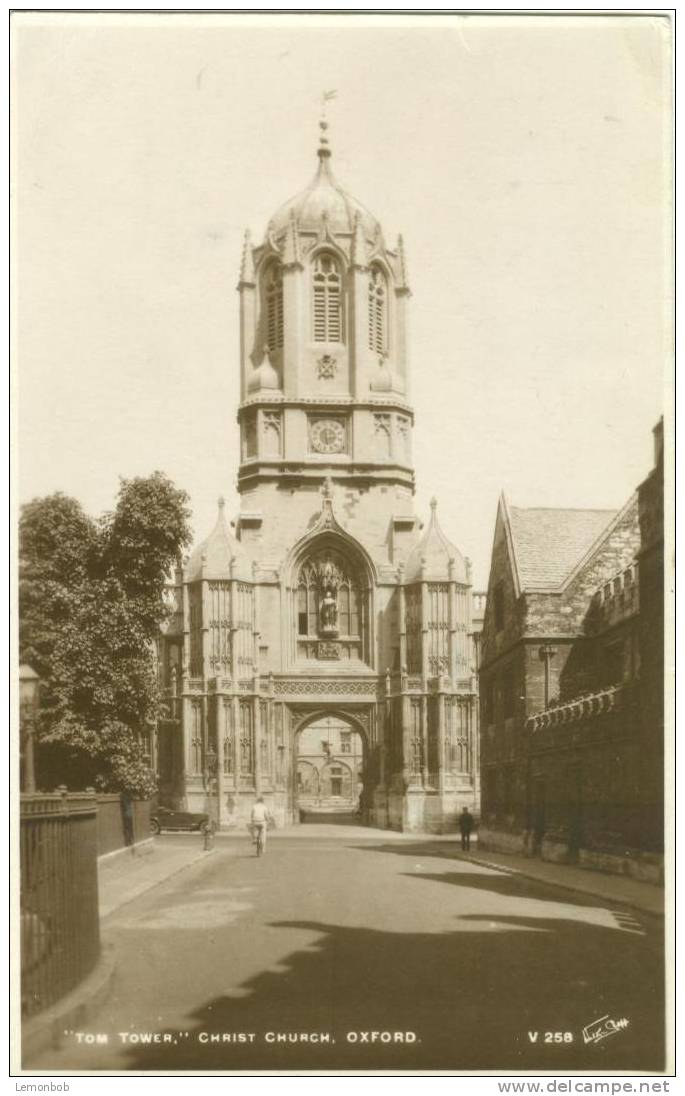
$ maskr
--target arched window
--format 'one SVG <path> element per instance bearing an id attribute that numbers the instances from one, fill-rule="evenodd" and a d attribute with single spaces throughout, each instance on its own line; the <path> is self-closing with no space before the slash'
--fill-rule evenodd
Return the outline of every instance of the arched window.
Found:
<path id="1" fill-rule="evenodd" d="M 298 587 L 298 635 L 316 637 L 320 633 L 322 626 L 321 612 L 322 601 L 329 589 L 334 590 L 337 613 L 335 629 L 341 636 L 358 637 L 360 633 L 360 593 L 358 585 L 348 573 L 344 562 L 338 557 L 343 566 L 336 566 L 332 586 L 327 587 L 326 580 L 321 561 L 306 563 L 301 569 Z M 331 554 L 327 553 L 326 563 L 331 560 Z"/>
<path id="2" fill-rule="evenodd" d="M 332 547 L 325 547 L 311 554 L 300 567 L 295 595 L 297 643 L 299 657 L 312 658 L 364 658 L 365 640 L 366 588 L 361 568 Z"/>
<path id="3" fill-rule="evenodd" d="M 265 277 L 266 323 L 267 344 L 272 351 L 281 349 L 283 345 L 283 288 L 281 266 L 276 262 L 272 262 L 267 269 Z"/>
<path id="4" fill-rule="evenodd" d="M 313 285 L 313 318 L 314 340 L 318 342 L 342 342 L 342 318 L 341 277 L 337 261 L 331 254 L 323 252 L 317 255 L 314 262 Z"/>
<path id="5" fill-rule="evenodd" d="M 298 589 L 298 632 L 299 636 L 317 635 L 318 627 L 318 592 L 319 586 L 318 577 L 314 568 L 310 566 L 304 566 L 301 571 Z"/>
<path id="6" fill-rule="evenodd" d="M 383 355 L 387 349 L 387 288 L 385 276 L 379 267 L 374 267 L 370 270 L 368 296 L 369 322 L 369 349 Z"/>
<path id="7" fill-rule="evenodd" d="M 339 623 L 341 635 L 359 636 L 359 600 L 357 586 L 346 576 L 338 589 Z"/>

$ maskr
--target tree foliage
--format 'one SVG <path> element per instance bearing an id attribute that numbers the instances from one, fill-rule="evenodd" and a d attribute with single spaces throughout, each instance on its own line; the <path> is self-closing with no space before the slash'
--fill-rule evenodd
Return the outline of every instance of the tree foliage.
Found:
<path id="1" fill-rule="evenodd" d="M 145 761 L 145 743 L 159 711 L 159 698 L 152 656 L 158 631 L 168 612 L 162 597 L 166 578 L 190 540 L 188 496 L 157 471 L 149 477 L 121 481 L 116 509 L 95 522 L 86 515 L 77 501 L 60 493 L 30 502 L 21 512 L 19 543 L 19 641 L 21 662 L 30 664 L 42 679 L 36 758 L 38 785 L 48 790 L 61 783 L 75 789 L 88 786 L 146 796 L 155 785 Z"/>

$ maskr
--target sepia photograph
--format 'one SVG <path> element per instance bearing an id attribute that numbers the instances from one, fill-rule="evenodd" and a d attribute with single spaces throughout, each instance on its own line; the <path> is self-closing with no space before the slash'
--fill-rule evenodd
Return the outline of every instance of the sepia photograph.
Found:
<path id="1" fill-rule="evenodd" d="M 366 1074 L 641 1075 L 646 1094 L 674 1069 L 671 917 L 673 906 L 673 500 L 672 13 L 633 13 L 48 11 L 15 9 L 10 16 L 11 323 L 15 609 L 13 616 L 13 1075 Z"/>

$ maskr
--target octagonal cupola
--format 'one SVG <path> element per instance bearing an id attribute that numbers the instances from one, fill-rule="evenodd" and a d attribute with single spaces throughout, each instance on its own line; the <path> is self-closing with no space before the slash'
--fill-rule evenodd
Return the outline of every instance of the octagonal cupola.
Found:
<path id="1" fill-rule="evenodd" d="M 431 501 L 431 516 L 427 529 L 408 556 L 404 571 L 407 638 L 406 643 L 407 666 L 410 673 L 421 673 L 427 678 L 446 678 L 465 685 L 470 673 L 470 655 L 469 636 L 471 625 L 470 563 L 448 539 L 441 528 L 437 516 L 437 501 L 434 497 Z"/>
<path id="2" fill-rule="evenodd" d="M 216 523 L 209 535 L 195 547 L 184 567 L 184 582 L 195 583 L 204 580 L 215 581 L 233 578 L 248 581 L 251 576 L 251 565 L 242 547 L 230 531 L 225 512 L 225 501 L 222 496 L 218 501 L 218 511 Z"/>
<path id="3" fill-rule="evenodd" d="M 437 500 L 433 497 L 430 501 L 431 515 L 427 528 L 407 559 L 405 571 L 405 582 L 410 583 L 421 581 L 442 581 L 451 579 L 463 585 L 470 585 L 468 562 L 458 549 L 448 540 L 439 523 L 437 515 Z"/>
<path id="4" fill-rule="evenodd" d="M 280 244 L 293 221 L 298 232 L 318 236 L 322 220 L 326 221 L 330 232 L 335 236 L 352 236 L 358 220 L 368 245 L 373 246 L 381 232 L 380 223 L 369 210 L 340 185 L 334 176 L 331 163 L 332 155 L 326 134 L 327 123 L 322 120 L 320 144 L 317 152 L 318 168 L 312 181 L 294 197 L 283 204 L 274 215 L 267 226 L 267 237 Z"/>
<path id="5" fill-rule="evenodd" d="M 248 489 L 264 477 L 274 479 L 283 472 L 283 463 L 299 462 L 304 475 L 322 476 L 334 466 L 340 473 L 356 474 L 361 464 L 378 477 L 413 488 L 410 439 L 413 417 L 408 401 L 408 367 L 405 328 L 409 289 L 402 237 L 394 248 L 387 246 L 380 220 L 335 179 L 327 122 L 321 121 L 316 173 L 305 189 L 278 207 L 257 247 L 246 234 L 238 288 L 241 300 L 241 460 L 239 490 Z"/>

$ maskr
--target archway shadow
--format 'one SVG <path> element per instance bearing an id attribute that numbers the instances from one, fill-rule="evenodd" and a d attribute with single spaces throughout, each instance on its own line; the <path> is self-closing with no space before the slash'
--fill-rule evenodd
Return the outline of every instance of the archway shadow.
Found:
<path id="1" fill-rule="evenodd" d="M 312 943 L 291 952 L 275 970 L 264 971 L 190 1012 L 187 1033 L 172 1045 L 130 1048 L 125 1068 L 135 1071 L 332 1070 L 501 1070 L 510 1072 L 530 1070 L 659 1071 L 664 1063 L 664 988 L 659 966 L 647 941 L 570 919 L 500 916 L 493 929 L 491 918 L 475 914 L 455 919 L 455 931 L 407 933 L 300 920 L 270 922 L 271 930 L 312 933 Z M 628 1020 L 628 1027 L 598 1043 L 585 1045 L 581 1029 L 604 1015 Z M 559 1045 L 545 1043 L 546 1031 L 572 1032 L 573 1042 Z M 361 1042 L 361 1032 L 391 1032 L 391 1042 Z M 226 969 L 230 981 L 231 935 L 226 931 Z M 296 1042 L 269 1041 L 270 1034 L 301 1036 Z M 328 1043 L 311 1040 L 316 1034 L 328 1037 Z M 233 1042 L 238 1033 L 253 1041 Z"/>

